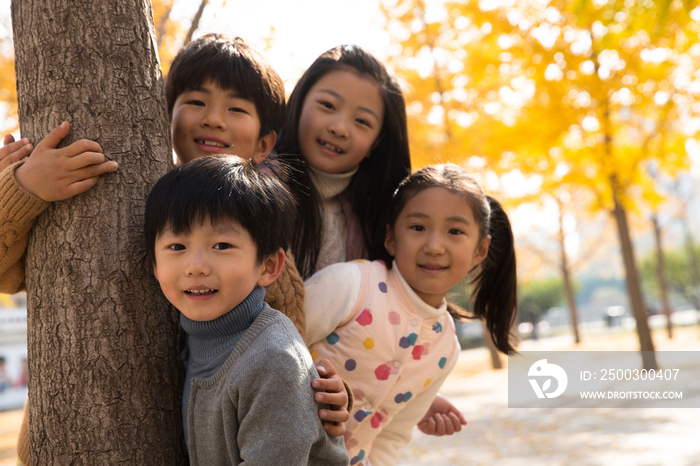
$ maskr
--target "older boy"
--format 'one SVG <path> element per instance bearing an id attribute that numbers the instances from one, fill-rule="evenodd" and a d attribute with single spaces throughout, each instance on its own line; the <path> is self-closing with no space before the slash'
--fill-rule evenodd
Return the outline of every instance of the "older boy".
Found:
<path id="1" fill-rule="evenodd" d="M 231 39 L 219 34 L 209 34 L 194 41 L 180 51 L 172 63 L 166 84 L 166 94 L 173 144 L 178 164 L 214 153 L 233 153 L 260 163 L 267 157 L 276 142 L 276 133 L 282 125 L 285 109 L 283 82 L 274 70 L 240 38 Z M 81 140 L 61 149 L 55 149 L 69 131 L 69 124 L 65 121 L 35 147 L 26 139 L 14 142 L 11 136 L 5 136 L 4 147 L 0 148 L 0 281 L 0 293 L 16 293 L 25 289 L 24 263 L 29 232 L 37 216 L 54 201 L 66 199 L 86 191 L 95 185 L 99 176 L 117 170 L 116 162 L 106 161 L 100 145 L 93 141 Z M 297 328 L 303 331 L 303 284 L 291 261 L 286 261 L 280 277 L 268 289 L 266 300 L 292 318 Z M 331 393 L 316 393 L 316 399 L 336 406 L 345 406 L 347 396 L 337 375 L 332 378 L 316 381 L 315 386 Z M 349 417 L 346 409 L 332 410 L 324 409 L 319 413 L 328 432 L 336 435 L 344 433 L 344 423 Z M 28 416 L 26 408 L 18 446 L 19 459 L 28 466 Z M 326 377 L 334 374 L 330 367 L 320 372 Z"/>
<path id="2" fill-rule="evenodd" d="M 144 222 L 144 234 L 156 277 L 166 298 L 181 312 L 181 324 L 188 336 L 187 380 L 183 393 L 183 421 L 191 465 L 231 464 L 290 465 L 347 465 L 349 460 L 341 437 L 329 437 L 316 417 L 317 406 L 312 398 L 311 381 L 318 376 L 303 341 L 289 319 L 263 302 L 264 289 L 278 277 L 284 263 L 294 211 L 291 195 L 275 178 L 254 168 L 251 162 L 234 156 L 216 156 L 193 160 L 171 171 L 157 182 L 147 200 Z"/>

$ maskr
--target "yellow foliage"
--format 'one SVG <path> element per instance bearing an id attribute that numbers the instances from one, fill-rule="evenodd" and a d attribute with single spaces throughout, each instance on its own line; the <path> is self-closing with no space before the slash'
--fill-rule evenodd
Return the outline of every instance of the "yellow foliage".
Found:
<path id="1" fill-rule="evenodd" d="M 458 0 L 445 2 L 444 18 L 432 23 L 427 10 L 436 6 L 419 0 L 399 0 L 394 8 L 384 10 L 402 48 L 389 61 L 405 85 L 413 166 L 448 161 L 463 163 L 475 155 L 486 162 L 485 169 L 502 175 L 516 169 L 526 174 L 543 176 L 542 191 L 551 193 L 563 184 L 588 188 L 595 195 L 593 210 L 612 209 L 614 194 L 626 209 L 637 210 L 640 200 L 653 208 L 662 200 L 646 167 L 653 160 L 660 171 L 673 175 L 690 164 L 684 146 L 687 135 L 680 123 L 691 119 L 697 106 L 690 83 L 700 86 L 693 73 L 700 68 L 699 27 L 689 14 L 698 2 L 634 2 L 616 0 L 603 4 L 581 0 L 552 0 L 546 7 L 536 0 L 522 0 L 486 11 L 479 9 L 483 2 Z"/>

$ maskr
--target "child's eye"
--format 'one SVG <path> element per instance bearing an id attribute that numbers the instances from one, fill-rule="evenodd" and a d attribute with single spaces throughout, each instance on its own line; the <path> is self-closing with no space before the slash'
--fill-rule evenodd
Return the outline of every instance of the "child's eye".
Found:
<path id="1" fill-rule="evenodd" d="M 191 100 L 187 102 L 188 105 L 201 106 L 205 106 L 204 102 L 203 102 L 199 100 Z"/>
<path id="2" fill-rule="evenodd" d="M 356 123 L 357 121 L 359 124 L 367 127 L 370 128 L 372 127 L 370 123 L 366 120 L 362 119 L 356 119 Z"/>
<path id="3" fill-rule="evenodd" d="M 230 244 L 221 242 L 214 245 L 214 249 L 217 250 L 224 250 L 234 247 Z"/>
<path id="4" fill-rule="evenodd" d="M 456 228 L 451 228 L 453 229 L 448 230 L 448 233 L 452 235 L 460 235 L 465 233 L 461 230 Z"/>
<path id="5" fill-rule="evenodd" d="M 184 250 L 185 248 L 185 246 L 181 244 L 177 243 L 167 246 L 169 247 L 166 248 L 170 250 L 177 251 Z"/>
<path id="6" fill-rule="evenodd" d="M 409 227 L 411 228 L 410 229 L 415 231 L 419 231 L 420 232 L 425 231 L 425 227 L 421 225 L 413 225 Z"/>
<path id="7" fill-rule="evenodd" d="M 228 110 L 236 113 L 239 113 L 248 114 L 248 113 L 245 109 L 238 107 L 233 107 L 228 109 Z"/>
<path id="8" fill-rule="evenodd" d="M 326 108 L 330 110 L 335 110 L 335 109 L 334 105 L 329 102 L 325 101 L 319 101 L 320 104 Z"/>

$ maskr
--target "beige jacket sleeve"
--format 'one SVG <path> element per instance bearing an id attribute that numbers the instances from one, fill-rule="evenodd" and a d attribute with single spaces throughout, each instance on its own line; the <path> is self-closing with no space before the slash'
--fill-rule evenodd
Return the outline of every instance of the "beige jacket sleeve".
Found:
<path id="1" fill-rule="evenodd" d="M 14 294 L 25 289 L 25 275 L 24 271 L 26 250 L 30 231 L 37 216 L 51 204 L 33 195 L 21 187 L 14 176 L 14 172 L 24 162 L 20 161 L 8 167 L 0 173 L 0 293 Z"/>

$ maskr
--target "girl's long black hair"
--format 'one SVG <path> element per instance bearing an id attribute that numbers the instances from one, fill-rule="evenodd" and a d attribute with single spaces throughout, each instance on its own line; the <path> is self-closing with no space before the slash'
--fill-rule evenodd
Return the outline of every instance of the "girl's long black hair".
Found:
<path id="1" fill-rule="evenodd" d="M 476 275 L 470 280 L 472 307 L 471 315 L 455 305 L 448 302 L 448 311 L 457 320 L 476 318 L 484 320 L 496 347 L 504 354 L 514 350 L 511 341 L 511 329 L 517 314 L 517 283 L 514 238 L 510 222 L 507 215 L 498 201 L 486 195 L 476 181 L 462 168 L 453 164 L 430 166 L 416 171 L 401 182 L 392 199 L 388 225 L 393 231 L 397 219 L 407 202 L 423 190 L 433 187 L 445 188 L 462 196 L 471 208 L 480 231 L 480 241 L 491 235 L 491 240 L 487 256 L 475 270 Z M 393 259 L 385 250 L 383 258 L 387 264 L 391 264 Z"/>
<path id="2" fill-rule="evenodd" d="M 320 210 L 320 197 L 310 178 L 308 168 L 300 149 L 298 129 L 303 103 L 308 92 L 320 78 L 332 71 L 347 70 L 376 81 L 384 104 L 384 115 L 381 131 L 369 157 L 364 158 L 343 195 L 347 196 L 359 220 L 368 259 L 379 259 L 384 250 L 385 225 L 388 221 L 388 209 L 392 194 L 402 179 L 411 172 L 405 102 L 400 87 L 378 60 L 358 46 L 344 45 L 333 48 L 319 56 L 298 81 L 290 97 L 287 107 L 287 117 L 275 148 L 286 171 L 282 177 L 297 200 L 297 222 L 294 231 L 291 248 L 300 274 L 304 280 L 314 273 L 321 246 L 323 221 Z"/>

